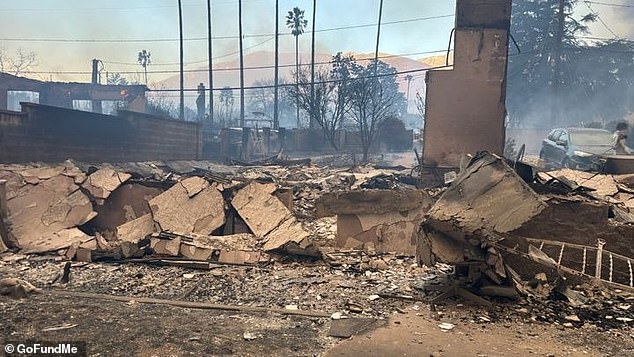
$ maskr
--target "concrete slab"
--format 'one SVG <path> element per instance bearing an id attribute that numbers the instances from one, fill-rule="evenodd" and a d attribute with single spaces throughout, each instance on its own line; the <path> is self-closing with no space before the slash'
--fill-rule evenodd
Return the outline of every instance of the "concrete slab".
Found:
<path id="1" fill-rule="evenodd" d="M 113 169 L 108 167 L 104 167 L 96 171 L 87 177 L 87 179 L 82 186 L 84 189 L 88 190 L 93 197 L 98 200 L 103 200 L 109 197 L 112 192 L 129 179 L 131 175 L 127 173 L 118 172 Z"/>
<path id="2" fill-rule="evenodd" d="M 238 192 L 232 200 L 231 204 L 256 236 L 263 237 L 280 225 L 280 223 L 290 216 L 291 212 L 278 198 L 273 195 L 276 189 L 275 184 L 261 184 L 256 182 L 252 182 Z"/>
<path id="3" fill-rule="evenodd" d="M 28 246 L 22 248 L 22 253 L 37 253 L 54 251 L 70 247 L 73 243 L 86 241 L 92 238 L 77 228 L 72 228 L 70 229 L 64 229 L 54 233 L 43 235 L 37 239 L 30 241 Z"/>
<path id="4" fill-rule="evenodd" d="M 82 193 L 74 182 L 73 178 L 62 175 L 58 175 L 41 181 L 36 185 L 28 184 L 20 189 L 18 193 L 7 201 L 9 214 L 8 219 L 11 224 L 13 235 L 21 248 L 31 252 L 43 252 L 60 248 L 60 243 L 52 243 L 48 246 L 41 241 L 42 237 L 53 237 L 57 232 L 76 227 L 92 219 L 96 214 L 92 209 L 92 204 L 86 195 Z"/>
<path id="5" fill-rule="evenodd" d="M 112 192 L 102 205 L 95 205 L 94 210 L 98 213 L 97 217 L 90 222 L 95 228 L 103 232 L 107 231 L 114 232 L 118 226 L 138 218 L 151 212 L 148 202 L 155 197 L 164 192 L 163 189 L 156 187 L 150 187 L 137 183 L 125 183 Z"/>
<path id="6" fill-rule="evenodd" d="M 361 215 L 382 214 L 393 212 L 401 212 L 413 210 L 420 208 L 429 208 L 433 203 L 432 198 L 425 192 L 421 190 L 357 190 L 346 192 L 327 192 L 318 199 L 316 203 L 316 217 L 326 217 L 341 214 Z"/>
<path id="7" fill-rule="evenodd" d="M 179 182 L 172 186 L 169 190 L 154 198 L 149 202 L 155 222 L 159 224 L 161 229 L 174 232 L 205 234 L 210 234 L 225 223 L 225 202 L 220 192 L 216 189 L 215 185 L 211 185 L 191 198 L 185 187 L 189 185 L 188 181 L 197 179 L 191 178 L 183 181 L 185 184 Z"/>
<path id="8" fill-rule="evenodd" d="M 121 241 L 134 243 L 138 243 L 138 242 L 154 232 L 154 222 L 151 214 L 146 214 L 136 219 L 119 226 L 116 230 L 116 234 L 117 238 Z"/>
<path id="9" fill-rule="evenodd" d="M 303 228 L 302 224 L 293 217 L 286 220 L 269 234 L 266 236 L 267 240 L 263 247 L 264 251 L 269 251 L 278 250 L 291 243 L 293 243 L 299 247 L 304 248 L 310 245 L 309 239 L 310 233 Z"/>

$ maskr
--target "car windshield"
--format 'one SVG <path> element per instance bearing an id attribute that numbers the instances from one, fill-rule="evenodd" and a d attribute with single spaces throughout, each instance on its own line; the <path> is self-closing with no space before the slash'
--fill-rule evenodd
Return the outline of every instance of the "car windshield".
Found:
<path id="1" fill-rule="evenodd" d="M 572 131 L 574 132 L 570 132 L 570 141 L 573 145 L 582 146 L 612 146 L 612 134 L 608 132 L 576 132 Z"/>

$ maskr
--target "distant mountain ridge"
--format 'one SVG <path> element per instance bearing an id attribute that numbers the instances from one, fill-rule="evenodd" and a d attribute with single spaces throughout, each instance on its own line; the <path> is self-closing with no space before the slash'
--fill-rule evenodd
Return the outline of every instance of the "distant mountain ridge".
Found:
<path id="1" fill-rule="evenodd" d="M 264 82 L 272 82 L 274 74 L 274 52 L 259 51 L 247 54 L 244 58 L 245 74 L 245 86 L 251 86 Z M 418 72 L 409 73 L 412 77 L 410 87 L 410 101 L 417 91 L 424 90 L 424 70 L 434 66 L 423 59 L 417 60 L 405 57 L 380 53 L 380 60 L 396 68 L 398 72 L 422 70 Z M 214 62 L 214 88 L 231 87 L 239 87 L 240 80 L 239 59 L 235 59 L 230 61 Z M 196 88 L 199 83 L 204 83 L 208 88 L 208 80 L 207 65 L 188 72 L 186 68 L 184 78 L 185 88 Z M 286 52 L 279 55 L 280 66 L 279 70 L 281 81 L 293 82 L 292 74 L 295 67 L 295 54 Z M 152 88 L 159 89 L 179 89 L 179 75 L 174 75 L 155 84 Z M 317 53 L 316 58 L 316 67 L 329 67 L 329 63 L 332 58 L 331 54 Z M 375 58 L 373 53 L 349 53 L 362 62 Z M 400 74 L 398 80 L 400 89 L 404 94 L 407 90 L 407 83 L 406 74 Z M 310 65 L 310 54 L 300 53 L 300 65 Z"/>

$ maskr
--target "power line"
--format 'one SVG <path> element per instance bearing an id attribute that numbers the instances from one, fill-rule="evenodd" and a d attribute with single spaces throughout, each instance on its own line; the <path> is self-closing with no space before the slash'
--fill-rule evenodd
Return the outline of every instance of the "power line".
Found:
<path id="1" fill-rule="evenodd" d="M 602 18 L 592 7 L 590 2 L 586 0 L 585 4 L 587 7 L 592 13 L 615 38 L 617 38 L 619 37 Z"/>
<path id="2" fill-rule="evenodd" d="M 590 36 L 581 36 L 578 38 L 583 39 L 592 40 L 596 41 L 613 42 L 621 42 L 634 43 L 634 40 L 630 39 L 626 39 L 618 38 L 619 39 L 611 38 L 594 37 Z"/>
<path id="3" fill-rule="evenodd" d="M 424 17 L 410 19 L 391 21 L 382 22 L 381 26 L 385 25 L 389 25 L 405 23 L 412 22 L 425 21 L 446 18 L 452 18 L 456 15 L 452 14 L 446 15 L 440 15 L 436 16 Z M 341 30 L 357 28 L 376 27 L 377 25 L 375 22 L 370 24 L 352 25 L 332 28 L 322 29 L 316 30 L 317 33 L 321 32 L 325 32 Z"/>
<path id="4" fill-rule="evenodd" d="M 442 53 L 446 52 L 446 49 L 441 50 L 418 52 L 399 54 L 385 55 L 379 56 L 379 59 L 384 59 L 408 56 Z M 90 74 L 93 72 L 87 71 L 24 71 L 25 74 L 55 74 L 59 75 L 68 74 Z M 179 73 L 179 70 L 161 70 L 157 71 L 148 71 L 147 74 L 166 74 Z M 254 66 L 244 67 L 245 70 L 270 69 L 276 68 L 274 65 L 267 65 L 265 66 Z M 212 72 L 234 71 L 238 71 L 240 67 L 231 67 L 227 68 L 214 68 Z M 204 73 L 208 72 L 208 69 L 191 69 L 183 71 L 186 73 Z M 130 74 L 136 74 L 141 72 L 135 71 L 109 71 L 109 73 Z M 373 56 L 354 58 L 359 61 L 364 61 L 371 60 L 375 57 Z M 316 65 L 327 65 L 333 63 L 330 61 L 315 62 Z M 281 64 L 279 68 L 295 67 L 295 64 Z M 303 67 L 310 66 L 310 63 L 299 64 Z M 106 64 L 115 62 L 106 61 L 102 61 Z"/>
<path id="5" fill-rule="evenodd" d="M 178 38 L 139 39 L 57 39 L 35 38 L 0 38 L 0 41 L 15 42 L 63 42 L 72 43 L 132 43 L 145 42 L 149 43 L 158 42 L 178 42 Z M 431 16 L 385 22 L 381 25 L 389 25 L 438 19 L 454 17 L 453 13 L 447 15 Z M 317 33 L 359 28 L 372 27 L 376 27 L 375 23 L 371 24 L 363 24 L 335 27 L 316 30 Z M 247 38 L 268 37 L 276 35 L 275 34 L 253 34 L 243 36 Z M 237 39 L 240 37 L 233 35 L 231 36 L 215 36 L 211 38 L 215 40 L 232 39 Z M 207 37 L 193 37 L 189 38 L 185 38 L 184 41 L 198 41 L 207 40 Z M 280 33 L 281 36 L 292 36 L 290 32 L 285 33 Z"/>
<path id="6" fill-rule="evenodd" d="M 255 44 L 251 46 L 246 47 L 245 50 L 251 49 L 257 47 L 274 39 L 273 37 L 260 42 Z M 211 59 L 214 60 L 219 59 L 231 56 L 239 53 L 239 51 L 236 51 L 214 57 Z M 138 65 L 138 63 L 124 62 L 106 61 L 102 62 L 107 63 L 125 65 Z M 174 62 L 170 63 L 160 63 L 158 64 L 152 63 L 152 65 L 165 66 L 180 65 L 180 62 Z M 203 60 L 194 61 L 183 64 L 186 66 L 199 63 L 208 62 L 208 58 Z M 132 72 L 135 73 L 137 72 Z M 152 72 L 147 72 L 150 73 Z"/>
<path id="7" fill-rule="evenodd" d="M 143 39 L 56 39 L 34 38 L 0 38 L 0 41 L 15 42 L 43 42 L 47 43 L 51 42 L 72 43 L 137 43 L 141 42 L 145 43 L 168 42 L 177 42 L 180 40 L 176 38 Z M 233 36 L 215 36 L 211 38 L 215 40 L 237 39 L 240 37 L 231 35 Z M 207 40 L 207 37 L 192 37 L 188 38 L 185 38 L 184 41 L 200 41 Z M 270 36 L 273 34 L 256 34 L 252 35 L 245 35 L 245 38 L 253 38 Z"/>
<path id="8" fill-rule="evenodd" d="M 602 2 L 592 1 L 584 1 L 587 3 L 605 6 L 621 7 L 628 8 L 634 8 L 634 5 L 621 4 L 611 3 Z"/>
<path id="9" fill-rule="evenodd" d="M 0 13 L 3 12 L 68 12 L 66 11 L 75 12 L 98 11 L 124 11 L 133 10 L 133 11 L 145 9 L 176 9 L 177 7 L 173 5 L 158 5 L 154 6 L 125 7 L 106 7 L 84 8 L 54 8 L 50 9 L 44 8 L 26 8 L 0 9 Z M 214 1 L 213 5 L 236 5 L 236 1 Z M 183 7 L 200 7 L 201 4 L 195 2 L 188 4 L 184 4 Z M 260 2 L 266 0 L 250 0 L 248 3 Z"/>
<path id="10" fill-rule="evenodd" d="M 442 53 L 447 50 L 436 50 L 434 51 L 430 51 L 407 53 L 402 54 L 382 55 L 377 58 L 382 59 L 409 56 Z M 270 69 L 276 68 L 274 65 L 264 65 L 262 66 L 256 66 L 244 67 L 245 70 Z M 212 69 L 213 72 L 230 71 L 237 71 L 241 69 L 238 67 L 231 67 L 227 68 L 218 68 Z M 359 61 L 365 61 L 374 59 L 373 55 L 368 57 L 354 58 Z M 187 70 L 184 72 L 207 72 L 209 69 L 194 69 L 192 70 Z M 169 71 L 148 71 L 148 73 L 174 73 L 178 71 Z M 332 63 L 332 61 L 323 61 L 314 63 L 317 65 L 327 65 Z M 297 65 L 293 64 L 283 64 L 278 66 L 279 68 L 294 67 Z M 309 63 L 300 63 L 299 67 L 306 67 L 312 65 Z M 123 74 L 137 73 L 138 72 L 117 72 Z M 105 63 L 111 63 L 108 61 L 102 61 Z M 228 56 L 227 54 L 222 56 Z M 86 72 L 87 74 L 92 72 Z"/>
<path id="11" fill-rule="evenodd" d="M 378 78 L 396 76 L 403 74 L 415 73 L 419 72 L 453 67 L 453 65 L 444 65 L 427 68 L 399 71 L 392 73 L 377 74 L 366 76 L 344 79 L 337 79 L 322 81 L 316 81 L 315 84 L 323 84 L 340 82 L 345 81 L 354 81 L 373 78 Z M 259 86 L 244 86 L 245 90 L 274 88 L 274 85 L 261 85 Z M 148 92 L 175 92 L 180 91 L 180 89 L 149 89 Z M 240 90 L 240 87 L 225 87 L 221 88 L 214 88 L 213 91 L 232 90 Z M 296 86 L 296 83 L 284 83 L 277 86 L 280 87 L 287 87 Z M 198 88 L 183 89 L 187 92 L 198 91 Z"/>

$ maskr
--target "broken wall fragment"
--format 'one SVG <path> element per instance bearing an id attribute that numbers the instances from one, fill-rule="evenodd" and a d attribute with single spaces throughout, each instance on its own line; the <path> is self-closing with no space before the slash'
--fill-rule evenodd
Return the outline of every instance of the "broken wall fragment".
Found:
<path id="1" fill-rule="evenodd" d="M 414 256 L 416 251 L 416 240 L 419 227 L 433 201 L 431 197 L 425 192 L 420 190 L 359 190 L 346 192 L 325 194 L 317 201 L 316 208 L 318 216 L 337 215 L 337 237 L 335 243 L 336 247 L 358 249 L 369 244 L 373 246 L 377 252 L 385 253 L 390 252 Z"/>
<path id="2" fill-rule="evenodd" d="M 53 172 L 43 175 L 40 171 L 37 184 L 24 184 L 7 203 L 12 230 L 20 248 L 28 252 L 39 253 L 68 247 L 69 243 L 65 238 L 65 233 L 58 234 L 56 233 L 85 224 L 96 215 L 92 208 L 92 204 L 86 195 L 80 191 L 73 178 L 60 174 L 50 177 Z"/>
<path id="3" fill-rule="evenodd" d="M 149 202 L 154 220 L 162 230 L 187 233 L 210 234 L 225 223 L 225 203 L 221 193 L 217 189 L 215 184 L 211 185 L 205 181 L 204 188 L 200 187 L 200 178 L 192 177 L 176 183 L 169 189 Z M 197 188 L 192 191 L 192 186 Z M 200 188 L 199 192 L 193 193 Z"/>
<path id="4" fill-rule="evenodd" d="M 310 238 L 310 234 L 303 226 L 301 222 L 297 221 L 285 204 L 275 196 L 276 186 L 272 184 L 263 184 L 253 181 L 237 192 L 232 200 L 231 204 L 256 236 L 265 240 L 263 248 L 265 252 L 278 251 L 284 251 L 291 254 L 317 256 L 318 253 Z"/>
<path id="5" fill-rule="evenodd" d="M 154 232 L 154 222 L 152 218 L 151 214 L 147 214 L 131 221 L 125 223 L 117 227 L 116 231 L 116 235 L 117 239 L 123 242 L 128 242 L 137 244 L 146 237 Z"/>
<path id="6" fill-rule="evenodd" d="M 473 159 L 436 203 L 432 206 L 423 225 L 417 246 L 417 255 L 420 262 L 431 266 L 438 260 L 450 264 L 459 264 L 471 261 L 486 262 L 490 266 L 489 274 L 491 278 L 505 276 L 499 253 L 492 248 L 492 244 L 504 239 L 505 235 L 520 227 L 546 209 L 547 205 L 500 157 L 486 152 Z"/>
<path id="7" fill-rule="evenodd" d="M 93 206 L 98 215 L 91 221 L 91 226 L 96 230 L 102 232 L 114 232 L 118 226 L 134 220 L 147 214 L 151 213 L 150 207 L 148 202 L 165 191 L 162 188 L 146 186 L 139 183 L 125 183 L 112 192 L 108 198 L 100 205 Z"/>
<path id="8" fill-rule="evenodd" d="M 254 181 L 238 191 L 231 201 L 232 205 L 254 234 L 259 237 L 263 237 L 277 227 L 291 215 L 291 211 L 276 197 L 272 194 L 277 190 L 275 184 L 262 184 Z"/>
<path id="9" fill-rule="evenodd" d="M 131 178 L 131 175 L 127 173 L 118 172 L 109 167 L 105 167 L 99 169 L 88 176 L 86 180 L 82 185 L 83 188 L 88 191 L 98 204 L 102 204 L 104 200 L 108 198 L 112 192 L 116 190 L 121 185 Z"/>

